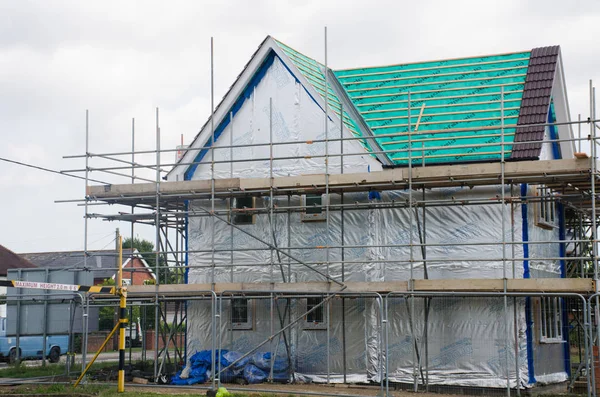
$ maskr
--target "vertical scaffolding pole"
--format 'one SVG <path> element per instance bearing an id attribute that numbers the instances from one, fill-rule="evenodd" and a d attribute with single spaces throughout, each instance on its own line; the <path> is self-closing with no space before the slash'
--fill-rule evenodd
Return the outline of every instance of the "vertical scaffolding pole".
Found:
<path id="1" fill-rule="evenodd" d="M 506 267 L 507 263 L 506 252 L 506 196 L 505 192 L 506 188 L 505 182 L 505 144 L 504 113 L 504 85 L 501 88 L 501 97 L 500 101 L 501 111 L 501 186 L 501 218 L 502 226 L 501 230 L 502 236 L 502 254 L 503 274 L 504 306 L 505 328 L 505 346 L 504 348 L 505 360 L 507 396 L 510 396 L 510 374 L 509 357 L 510 345 L 509 340 L 510 336 L 509 331 L 509 319 L 507 289 L 507 271 Z"/>
<path id="2" fill-rule="evenodd" d="M 88 189 L 89 167 L 89 110 L 86 108 L 85 127 L 85 191 L 84 214 L 84 250 L 83 267 L 87 270 L 88 244 L 88 206 L 89 198 L 87 193 Z M 88 340 L 87 329 L 84 329 L 84 334 L 82 342 L 82 371 L 85 369 L 87 356 L 87 344 Z M 86 326 L 87 324 L 87 317 L 86 320 Z"/>
<path id="3" fill-rule="evenodd" d="M 513 314 L 514 328 L 513 326 L 515 357 L 516 385 L 516 392 L 517 396 L 521 396 L 520 389 L 520 373 L 519 369 L 520 365 L 519 352 L 519 338 L 518 317 L 517 298 L 513 296 Z M 515 204 L 511 198 L 511 251 L 512 273 L 512 279 L 516 278 L 515 248 Z M 514 184 L 511 184 L 510 198 L 514 197 Z"/>
<path id="4" fill-rule="evenodd" d="M 269 182 L 269 222 L 272 233 L 271 232 L 273 245 L 269 248 L 270 258 L 270 277 L 271 289 L 273 289 L 274 283 L 274 253 L 273 248 L 276 244 L 273 216 L 274 205 L 273 200 L 274 199 L 273 192 L 273 113 L 272 98 L 269 98 Z M 275 339 L 272 338 L 269 345 L 270 353 L 270 365 L 269 380 L 273 382 L 273 375 L 275 359 L 274 345 Z M 274 335 L 274 296 L 271 291 L 270 298 L 270 335 Z"/>
<path id="5" fill-rule="evenodd" d="M 326 253 L 326 272 L 327 276 L 330 276 L 330 247 L 331 243 L 330 228 L 329 199 L 329 154 L 328 103 L 329 92 L 328 81 L 328 63 L 327 28 L 325 25 L 324 31 L 325 81 L 325 163 L 325 196 L 326 200 L 325 204 L 326 218 L 326 234 L 327 238 Z M 329 300 L 325 309 L 326 313 L 327 363 L 327 383 L 330 384 L 330 318 L 329 314 L 330 302 Z"/>
<path id="6" fill-rule="evenodd" d="M 582 148 L 582 137 L 581 132 L 582 134 L 581 127 L 581 114 L 578 114 L 578 152 L 580 152 L 581 154 Z"/>
<path id="7" fill-rule="evenodd" d="M 345 281 L 345 251 L 344 247 L 345 243 L 345 228 L 344 205 L 344 193 L 342 189 L 340 193 L 341 206 L 340 211 L 340 224 L 341 266 L 341 280 L 343 284 Z M 347 362 L 346 339 L 346 326 L 345 299 L 343 295 L 341 299 L 342 307 L 342 341 L 343 375 L 343 382 L 346 383 L 347 379 Z M 344 112 L 343 103 L 340 103 L 340 174 L 344 174 L 344 143 L 343 139 L 344 125 Z"/>
<path id="8" fill-rule="evenodd" d="M 135 118 L 132 118 L 131 131 L 131 161 L 132 165 L 131 176 L 131 183 L 134 184 L 135 182 Z M 131 240 L 130 242 L 131 256 L 133 262 L 134 238 L 134 227 L 135 221 L 133 216 L 132 216 L 130 232 Z M 131 366 L 133 344 L 131 341 L 129 351 L 129 363 Z M 130 320 L 133 321 L 133 307 L 131 304 L 130 309 Z M 133 215 L 135 212 L 135 205 L 131 205 L 131 214 Z M 133 285 L 133 272 L 130 276 Z M 145 330 L 141 330 L 144 332 L 143 338 L 145 338 Z M 131 340 L 131 333 L 130 338 Z"/>
<path id="9" fill-rule="evenodd" d="M 158 351 L 159 339 L 158 335 L 159 331 L 159 301 L 158 290 L 160 282 L 160 268 L 159 264 L 160 260 L 160 183 L 160 138 L 159 115 L 159 109 L 157 106 L 156 111 L 156 185 L 155 234 L 155 271 L 157 279 L 155 285 L 155 312 L 154 347 L 154 378 L 158 378 Z"/>
<path id="10" fill-rule="evenodd" d="M 210 74 L 211 108 L 211 117 L 210 121 L 211 129 L 211 143 L 210 147 L 211 159 L 211 166 L 210 170 L 211 174 L 211 214 L 214 214 L 215 208 L 215 180 L 214 167 L 215 169 L 214 146 L 215 135 L 214 124 L 214 47 L 214 42 L 213 37 L 211 37 L 210 46 Z M 215 224 L 216 220 L 212 216 L 211 229 L 211 245 L 212 249 L 211 256 L 211 282 L 214 286 L 215 280 L 215 273 L 216 269 L 215 262 Z"/>
<path id="11" fill-rule="evenodd" d="M 408 192 L 409 196 L 408 202 L 409 220 L 409 253 L 410 271 L 409 290 L 414 291 L 414 253 L 413 228 L 414 224 L 413 207 L 412 163 L 412 136 L 411 113 L 411 93 L 409 89 L 407 93 L 407 112 L 408 120 L 407 124 L 408 136 L 408 164 L 409 186 Z M 413 391 L 418 392 L 418 350 L 418 342 L 414 326 L 414 321 L 415 307 L 414 296 L 411 295 L 410 302 L 410 311 L 409 316 L 411 333 L 413 340 Z"/>
<path id="12" fill-rule="evenodd" d="M 214 173 L 215 169 L 215 160 L 214 156 L 215 144 L 214 107 L 214 38 L 211 36 L 210 45 L 210 75 L 211 109 L 211 116 L 210 120 L 211 124 L 211 215 L 214 215 L 215 209 L 215 177 Z M 214 315 L 211 322 L 212 334 L 211 366 L 212 382 L 213 390 L 215 387 L 215 381 L 218 376 L 219 379 L 218 383 L 220 383 L 220 375 L 215 374 L 216 362 L 215 348 L 216 336 L 216 324 Z M 216 268 L 215 263 L 215 240 L 216 220 L 214 216 L 211 216 L 211 246 L 212 250 L 211 257 L 212 269 L 211 276 L 212 288 L 214 291 L 215 275 Z M 216 303 L 213 297 L 212 313 L 215 313 L 216 309 Z"/>
<path id="13" fill-rule="evenodd" d="M 592 246 L 593 270 L 595 285 L 595 290 L 596 294 L 600 291 L 600 287 L 598 284 L 598 246 L 597 232 L 596 185 L 597 163 L 596 132 L 595 131 L 595 114 L 594 91 L 592 79 L 589 81 L 590 111 L 589 122 L 591 145 L 591 188 L 592 198 L 591 202 L 592 208 Z M 596 338 L 600 333 L 600 324 L 598 321 L 599 299 L 597 294 L 595 300 L 596 328 Z M 592 365 L 590 373 L 595 374 L 594 370 L 596 363 L 594 362 L 593 345 L 593 331 L 589 334 L 592 339 Z M 596 396 L 596 390 L 595 385 L 599 380 L 594 378 L 594 388 L 593 392 Z M 592 325 L 591 320 L 589 325 Z"/>
<path id="14" fill-rule="evenodd" d="M 592 208 L 592 248 L 594 280 L 598 281 L 597 242 L 597 230 L 596 207 L 596 196 L 595 192 L 596 172 L 596 138 L 594 122 L 594 115 L 593 92 L 592 80 L 589 81 L 590 97 L 590 120 L 589 124 L 591 144 L 591 170 Z M 599 292 L 599 285 L 596 285 L 596 292 Z"/>
<path id="15" fill-rule="evenodd" d="M 229 150 L 230 166 L 230 178 L 233 178 L 233 136 L 234 132 L 233 121 L 233 112 L 230 112 L 229 116 L 230 120 L 230 142 L 229 140 L 230 146 Z M 230 257 L 230 267 L 231 265 L 230 274 L 230 282 L 234 283 L 234 251 L 233 253 L 234 246 L 233 242 L 234 234 L 234 228 L 230 225 L 230 250 L 231 248 Z M 230 197 L 230 211 L 231 208 L 233 197 Z"/>

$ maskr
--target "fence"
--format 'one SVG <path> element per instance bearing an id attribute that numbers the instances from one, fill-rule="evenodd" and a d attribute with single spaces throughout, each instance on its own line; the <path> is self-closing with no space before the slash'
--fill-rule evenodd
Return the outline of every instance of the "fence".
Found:
<path id="1" fill-rule="evenodd" d="M 159 373 L 180 384 L 215 387 L 221 384 L 234 389 L 240 384 L 250 383 L 253 391 L 261 383 L 289 384 L 288 393 L 302 394 L 292 385 L 321 384 L 359 384 L 383 395 L 423 391 L 455 394 L 516 395 L 551 389 L 563 393 L 597 395 L 600 378 L 600 359 L 598 353 L 598 294 L 589 297 L 565 293 L 415 293 L 399 292 L 381 296 L 375 293 L 310 293 L 266 291 L 227 291 L 218 296 L 209 292 L 203 297 L 186 297 L 176 301 L 185 311 L 170 317 L 163 313 L 158 316 L 172 320 L 162 325 L 160 335 L 152 335 L 152 344 L 144 344 L 130 359 L 134 366 L 153 356 L 145 354 L 159 336 L 159 351 L 154 352 Z M 72 348 L 68 356 L 67 374 L 74 370 Z M 89 351 L 94 340 L 81 336 Z M 69 342 L 72 347 L 77 336 L 73 331 Z M 137 302 L 155 307 L 152 302 Z M 182 331 L 184 321 L 188 327 Z"/>

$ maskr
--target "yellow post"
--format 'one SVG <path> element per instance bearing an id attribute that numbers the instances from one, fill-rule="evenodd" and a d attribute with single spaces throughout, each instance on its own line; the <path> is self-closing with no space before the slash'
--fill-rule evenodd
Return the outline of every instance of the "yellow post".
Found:
<path id="1" fill-rule="evenodd" d="M 118 381 L 118 392 L 120 393 L 124 392 L 125 376 L 124 372 L 125 362 L 125 328 L 127 323 L 126 314 L 126 290 L 122 284 L 122 265 L 123 261 L 122 252 L 122 236 L 119 235 L 119 242 L 118 269 L 117 286 L 116 290 L 118 295 L 120 296 L 119 317 L 119 358 Z"/>

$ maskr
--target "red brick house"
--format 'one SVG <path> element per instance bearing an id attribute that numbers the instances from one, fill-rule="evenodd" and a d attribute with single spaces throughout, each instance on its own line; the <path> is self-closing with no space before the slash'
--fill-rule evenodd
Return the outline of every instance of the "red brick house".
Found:
<path id="1" fill-rule="evenodd" d="M 93 272 L 94 285 L 102 284 L 107 279 L 115 279 L 118 268 L 118 252 L 115 250 L 99 250 L 95 251 L 88 251 L 88 256 L 86 261 L 84 261 L 84 251 L 78 251 L 46 252 L 40 253 L 28 253 L 21 254 L 19 255 L 40 268 L 55 268 L 74 270 L 79 269 Z M 131 285 L 142 285 L 148 280 L 156 280 L 155 274 L 138 250 L 124 249 L 122 255 L 122 263 L 119 265 L 124 269 L 123 274 L 123 278 L 124 284 Z"/>

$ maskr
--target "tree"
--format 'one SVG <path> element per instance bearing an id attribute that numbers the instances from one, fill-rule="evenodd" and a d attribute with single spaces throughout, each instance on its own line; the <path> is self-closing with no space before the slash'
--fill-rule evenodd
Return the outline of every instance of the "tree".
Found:
<path id="1" fill-rule="evenodd" d="M 156 255 L 154 252 L 154 244 L 148 240 L 137 238 L 132 239 L 129 237 L 124 239 L 122 246 L 123 249 L 128 249 L 133 248 L 138 250 L 148 265 L 154 273 L 156 270 Z M 183 282 L 182 271 L 184 269 L 178 269 L 171 266 L 165 266 L 165 260 L 164 255 L 159 255 L 159 265 L 160 267 L 158 277 L 160 284 L 174 284 Z"/>
<path id="2" fill-rule="evenodd" d="M 100 331 L 107 330 L 112 330 L 115 324 L 115 308 L 110 305 L 103 305 L 99 310 L 99 324 L 98 326 Z M 101 285 L 106 286 L 115 286 L 115 279 L 109 278 L 103 281 Z"/>

